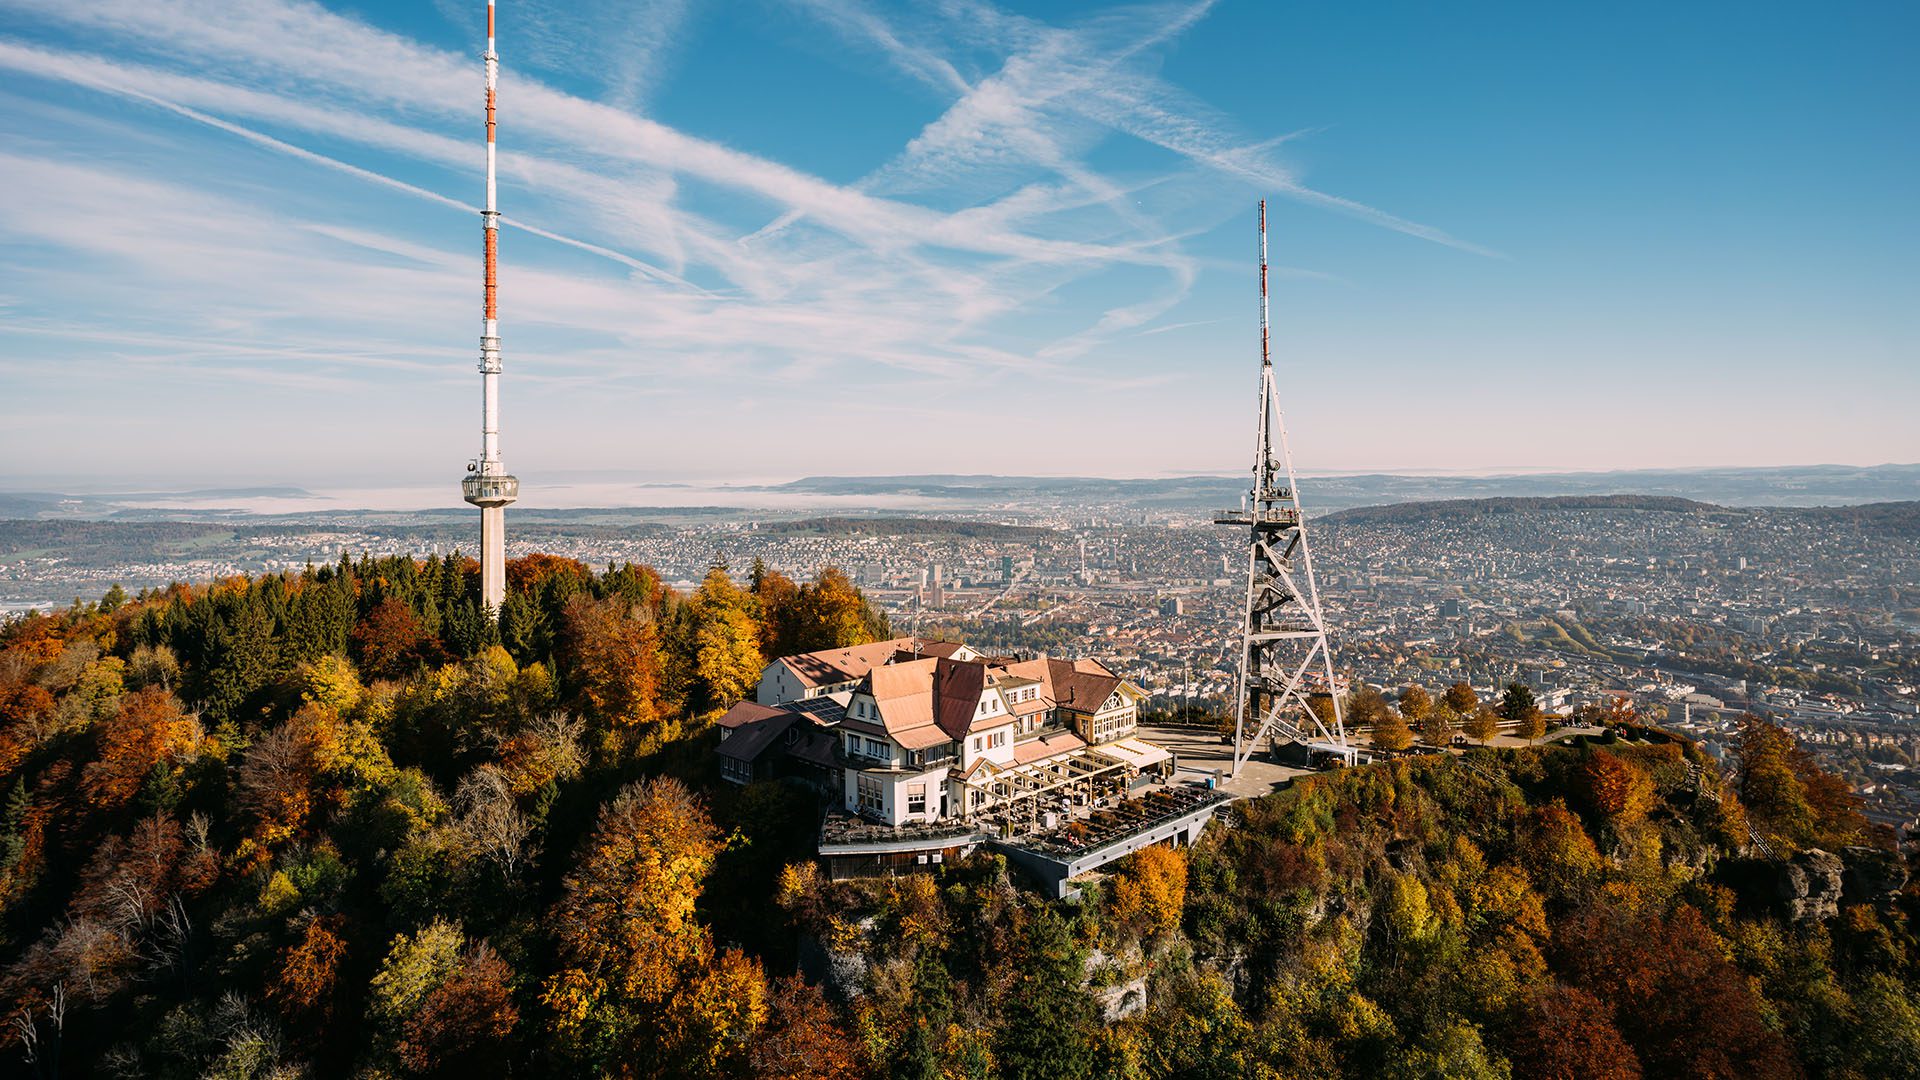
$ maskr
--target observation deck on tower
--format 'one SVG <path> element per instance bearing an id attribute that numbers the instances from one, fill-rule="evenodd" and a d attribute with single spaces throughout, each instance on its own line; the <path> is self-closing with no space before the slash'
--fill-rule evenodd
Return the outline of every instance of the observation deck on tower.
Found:
<path id="1" fill-rule="evenodd" d="M 484 508 L 503 507 L 516 501 L 518 494 L 518 478 L 512 475 L 483 473 L 471 468 L 462 482 L 463 496 L 468 503 Z"/>
<path id="2" fill-rule="evenodd" d="M 1258 510 L 1238 509 L 1216 510 L 1213 515 L 1213 524 L 1226 525 L 1287 527 L 1298 526 L 1301 517 L 1297 510 L 1285 507 L 1275 507 Z"/>

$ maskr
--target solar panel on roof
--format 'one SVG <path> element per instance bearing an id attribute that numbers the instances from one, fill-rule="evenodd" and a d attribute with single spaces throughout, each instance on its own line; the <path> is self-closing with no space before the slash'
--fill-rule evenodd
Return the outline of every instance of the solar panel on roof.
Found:
<path id="1" fill-rule="evenodd" d="M 846 711 L 844 706 L 828 697 L 818 697 L 791 703 L 786 707 L 790 710 L 803 713 L 827 723 L 837 722 L 845 717 Z"/>

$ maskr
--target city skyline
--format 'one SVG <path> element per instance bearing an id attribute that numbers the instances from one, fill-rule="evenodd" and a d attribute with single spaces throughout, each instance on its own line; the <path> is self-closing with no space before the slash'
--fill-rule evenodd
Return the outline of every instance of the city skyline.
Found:
<path id="1" fill-rule="evenodd" d="M 1546 18 L 1519 8 L 1444 14 L 1407 6 L 1373 19 L 1235 3 L 1015 10 L 962 2 L 892 7 L 826 0 L 713 12 L 674 0 L 630 6 L 507 2 L 502 27 L 508 455 L 522 475 L 593 472 L 716 482 L 818 474 L 1225 475 L 1245 469 L 1243 401 L 1257 371 L 1252 204 L 1274 198 L 1276 357 L 1301 471 L 1508 471 L 1915 461 L 1904 405 L 1920 388 L 1910 249 L 1916 230 L 1900 184 L 1917 156 L 1898 113 L 1916 78 L 1901 56 L 1916 16 L 1892 4 L 1813 15 L 1723 6 Z M 418 484 L 458 468 L 445 448 L 471 442 L 473 228 L 481 138 L 474 108 L 484 6 L 450 1 L 402 7 L 1 0 L 8 200 L 0 209 L 1 446 L 23 480 L 294 482 L 327 476 Z"/>

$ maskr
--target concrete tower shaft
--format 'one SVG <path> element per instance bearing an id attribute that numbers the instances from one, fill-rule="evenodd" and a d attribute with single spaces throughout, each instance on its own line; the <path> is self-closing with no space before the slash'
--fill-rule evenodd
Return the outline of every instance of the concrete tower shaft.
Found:
<path id="1" fill-rule="evenodd" d="M 487 4 L 487 48 L 483 55 L 485 75 L 485 202 L 481 214 L 483 221 L 483 325 L 479 369 L 483 379 L 482 453 L 469 467 L 462 486 L 464 500 L 481 508 L 482 601 L 495 615 L 504 601 L 504 508 L 518 498 L 518 479 L 507 473 L 499 452 L 499 380 L 502 368 L 498 328 L 497 295 L 497 246 L 498 222 L 496 172 L 496 106 L 498 58 L 495 48 L 495 8 L 491 0 Z"/>

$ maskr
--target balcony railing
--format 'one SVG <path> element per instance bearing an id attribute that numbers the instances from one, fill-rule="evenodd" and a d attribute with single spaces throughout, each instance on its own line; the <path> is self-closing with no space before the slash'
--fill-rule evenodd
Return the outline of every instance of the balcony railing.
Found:
<path id="1" fill-rule="evenodd" d="M 1215 524 L 1240 525 L 1262 524 L 1284 526 L 1293 526 L 1298 524 L 1300 520 L 1299 512 L 1291 508 L 1274 508 L 1266 510 L 1227 509 L 1215 511 L 1213 518 Z"/>

